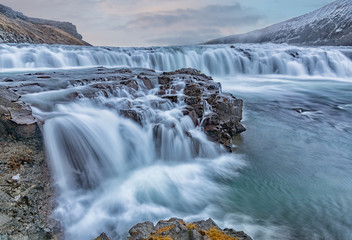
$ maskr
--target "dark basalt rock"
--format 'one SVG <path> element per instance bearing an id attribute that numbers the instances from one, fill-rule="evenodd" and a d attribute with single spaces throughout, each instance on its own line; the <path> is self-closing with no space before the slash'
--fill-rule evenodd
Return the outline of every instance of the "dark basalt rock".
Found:
<path id="1" fill-rule="evenodd" d="M 16 102 L 19 98 L 19 94 L 31 93 L 51 89 L 65 89 L 71 86 L 86 86 L 74 92 L 68 92 L 66 96 L 56 100 L 62 102 L 72 101 L 79 97 L 93 98 L 99 96 L 103 96 L 107 97 L 115 95 L 118 90 L 122 91 L 129 94 L 134 97 L 139 98 L 139 91 L 146 92 L 151 91 L 162 99 L 155 101 L 155 106 L 178 103 L 184 105 L 182 111 L 185 116 L 189 116 L 196 127 L 201 127 L 210 139 L 221 144 L 226 147 L 229 151 L 233 151 L 233 138 L 237 134 L 246 130 L 241 124 L 243 101 L 230 94 L 222 92 L 220 83 L 214 82 L 212 78 L 201 73 L 197 69 L 186 68 L 171 72 L 157 73 L 151 70 L 134 68 L 128 69 L 109 69 L 102 67 L 92 68 L 94 69 L 62 71 L 62 72 L 26 74 L 27 75 L 12 76 L 13 82 L 7 83 L 12 86 L 7 91 L 11 91 Z M 116 110 L 122 115 L 133 120 L 139 124 L 142 122 L 143 108 L 137 109 L 130 105 L 126 105 Z M 30 109 L 22 103 L 21 112 L 12 110 L 12 121 L 22 121 L 26 120 L 29 125 L 34 124 L 31 114 Z M 48 109 L 56 103 L 48 103 Z M 29 126 L 26 128 L 29 132 L 35 129 L 30 130 Z M 108 105 L 108 107 L 114 108 L 116 107 Z M 7 78 L 1 81 L 6 82 Z M 21 84 L 14 84 L 21 81 Z M 25 135 L 23 132 L 18 135 Z M 37 78 L 44 76 L 47 78 Z M 19 107 L 17 102 L 16 106 Z"/>
<path id="2" fill-rule="evenodd" d="M 196 126 L 201 126 L 210 139 L 223 145 L 231 152 L 233 148 L 232 138 L 239 133 L 246 130 L 240 122 L 242 118 L 242 111 L 243 101 L 234 97 L 233 95 L 226 93 L 222 93 L 221 84 L 213 81 L 211 77 L 202 74 L 197 70 L 188 68 L 162 74 L 164 75 L 158 78 L 160 86 L 162 98 L 167 98 L 174 102 L 178 100 L 175 95 L 168 95 L 164 93 L 172 90 L 172 84 L 181 79 L 181 81 L 185 82 L 185 87 L 183 92 L 184 96 L 179 97 L 188 105 L 183 112 L 185 115 L 189 115 Z"/>
<path id="3" fill-rule="evenodd" d="M 127 118 L 128 118 L 140 124 L 141 124 L 142 118 L 140 114 L 135 110 L 128 110 L 122 109 L 121 111 L 120 109 L 120 114 Z"/>

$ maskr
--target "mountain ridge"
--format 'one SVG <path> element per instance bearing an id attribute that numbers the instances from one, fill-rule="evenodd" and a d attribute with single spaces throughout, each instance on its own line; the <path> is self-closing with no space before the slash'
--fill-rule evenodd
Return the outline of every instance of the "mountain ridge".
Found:
<path id="1" fill-rule="evenodd" d="M 4 5 L 0 4 L 0 43 L 32 43 L 36 44 L 40 43 L 55 44 L 80 45 L 90 45 L 90 44 L 82 40 L 82 35 L 78 33 L 75 25 L 69 22 L 64 22 L 28 17 L 22 13 L 14 10 Z"/>
<path id="2" fill-rule="evenodd" d="M 309 13 L 281 22 L 269 26 L 261 29 L 242 34 L 227 36 L 208 41 L 204 44 L 247 43 L 267 43 L 265 42 L 310 45 L 331 45 L 352 46 L 352 0 L 337 0 Z"/>

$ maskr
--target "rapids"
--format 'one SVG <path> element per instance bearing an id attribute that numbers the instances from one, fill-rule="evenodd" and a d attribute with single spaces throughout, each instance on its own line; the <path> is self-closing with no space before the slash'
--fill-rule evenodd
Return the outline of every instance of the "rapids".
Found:
<path id="1" fill-rule="evenodd" d="M 352 77 L 351 57 L 352 49 L 335 47 L 315 48 L 296 47 L 270 44 L 262 45 L 240 45 L 232 46 L 228 45 L 210 46 L 161 47 L 141 48 L 84 47 L 53 45 L 32 45 L 24 44 L 20 45 L 0 44 L 0 72 L 29 71 L 52 69 L 61 69 L 99 66 L 112 67 L 140 67 L 163 71 L 169 71 L 189 67 L 199 69 L 204 73 L 210 75 L 223 76 L 243 74 L 249 75 L 268 74 L 276 74 L 298 76 L 308 75 L 312 76 L 341 77 Z"/>
<path id="2" fill-rule="evenodd" d="M 349 240 L 352 235 L 352 204 L 352 73 L 351 48 L 327 47 L 317 48 L 299 47 L 284 45 L 236 45 L 136 48 L 125 48 L 19 45 L 0 44 L 0 76 L 7 76 L 21 72 L 52 70 L 61 71 L 72 68 L 88 68 L 93 66 L 120 67 L 144 67 L 162 71 L 173 70 L 184 67 L 194 67 L 222 82 L 223 92 L 230 92 L 244 100 L 244 124 L 248 130 L 236 139 L 236 153 L 228 154 L 216 144 L 209 141 L 199 128 L 195 128 L 191 119 L 182 115 L 182 104 L 163 100 L 154 95 L 154 90 L 132 94 L 125 91 L 116 92 L 110 96 L 99 96 L 92 99 L 80 98 L 72 102 L 59 100 L 68 92 L 83 86 L 71 86 L 65 90 L 55 89 L 52 84 L 44 92 L 23 95 L 23 101 L 32 103 L 34 114 L 45 123 L 43 127 L 45 141 L 58 192 L 58 206 L 54 214 L 64 224 L 66 239 L 91 239 L 104 231 L 114 239 L 124 237 L 131 226 L 142 221 L 155 221 L 175 216 L 190 221 L 211 217 L 223 227 L 229 227 L 246 232 L 256 240 L 277 239 L 326 239 Z M 140 125 L 117 114 L 116 109 L 123 108 L 124 104 L 143 110 L 143 121 Z M 191 141 L 184 132 L 189 132 L 196 141 Z"/>

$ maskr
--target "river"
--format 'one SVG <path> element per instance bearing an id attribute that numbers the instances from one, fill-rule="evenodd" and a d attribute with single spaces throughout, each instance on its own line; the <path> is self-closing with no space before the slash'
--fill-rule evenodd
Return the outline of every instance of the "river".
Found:
<path id="1" fill-rule="evenodd" d="M 230 155 L 208 140 L 199 128 L 195 128 L 188 117 L 183 117 L 178 104 L 164 103 L 150 92 L 140 93 L 137 97 L 121 92 L 107 98 L 83 99 L 68 103 L 54 102 L 61 92 L 53 89 L 24 96 L 26 102 L 43 102 L 32 109 L 37 116 L 45 121 L 44 132 L 47 152 L 53 169 L 58 192 L 58 206 L 54 214 L 64 224 L 66 239 L 90 239 L 104 231 L 116 239 L 124 236 L 130 227 L 139 222 L 148 220 L 155 221 L 175 216 L 190 221 L 211 217 L 222 227 L 228 227 L 244 231 L 257 240 L 278 239 L 325 239 L 350 240 L 352 235 L 352 112 L 352 47 L 299 47 L 284 45 L 230 45 L 140 48 L 74 47 L 64 46 L 0 44 L 0 76 L 37 71 L 61 71 L 99 66 L 112 67 L 143 67 L 161 71 L 170 71 L 185 67 L 193 67 L 221 82 L 224 92 L 229 92 L 244 100 L 244 125 L 248 130 L 236 138 L 236 151 Z M 105 106 L 121 107 L 127 101 L 134 107 L 143 108 L 144 114 L 142 126 L 120 116 Z M 193 138 L 197 139 L 197 153 L 194 145 L 183 132 L 191 132 Z M 45 103 L 49 99 L 55 103 L 49 109 Z M 159 131 L 156 138 L 154 129 L 157 124 Z"/>

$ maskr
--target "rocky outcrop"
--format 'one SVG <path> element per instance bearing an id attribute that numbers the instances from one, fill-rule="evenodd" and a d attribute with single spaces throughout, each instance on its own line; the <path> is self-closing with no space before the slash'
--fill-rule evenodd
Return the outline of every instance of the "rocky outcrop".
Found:
<path id="1" fill-rule="evenodd" d="M 243 101 L 228 93 L 222 93 L 221 84 L 213 81 L 211 77 L 205 75 L 194 69 L 182 69 L 174 72 L 164 73 L 159 78 L 160 90 L 157 94 L 172 101 L 177 101 L 179 97 L 187 104 L 184 111 L 184 114 L 189 116 L 195 125 L 202 127 L 209 138 L 224 145 L 231 152 L 233 147 L 232 138 L 238 133 L 245 131 L 245 129 L 240 122 L 242 118 L 242 111 Z M 173 85 L 176 79 L 179 85 L 179 78 L 184 79 L 185 85 L 182 96 L 177 95 L 177 90 Z M 186 76 L 190 76 L 192 77 L 187 79 Z"/>
<path id="2" fill-rule="evenodd" d="M 77 98 L 83 97 L 92 98 L 99 96 L 112 96 L 122 90 L 138 99 L 140 90 L 145 92 L 153 90 L 160 99 L 156 101 L 161 105 L 168 101 L 171 104 L 176 103 L 182 106 L 182 112 L 191 118 L 195 126 L 202 128 L 210 139 L 221 144 L 231 152 L 233 148 L 233 138 L 237 134 L 246 130 L 241 124 L 243 101 L 228 93 L 223 93 L 221 87 L 220 83 L 214 82 L 212 78 L 201 73 L 197 70 L 188 68 L 172 72 L 156 73 L 155 71 L 146 69 L 110 69 L 99 67 L 98 68 L 82 70 L 73 70 L 62 72 L 48 73 L 34 73 L 23 75 L 13 76 L 11 80 L 20 84 L 13 84 L 11 88 L 21 94 L 37 92 L 51 88 L 60 88 L 64 89 L 73 86 L 85 86 L 67 94 L 56 100 L 62 102 L 72 101 Z M 126 104 L 117 108 L 120 114 L 135 121 L 140 124 L 143 121 L 144 107 L 132 106 L 127 100 Z"/>
<path id="3" fill-rule="evenodd" d="M 0 86 L 0 239 L 56 239 L 60 234 L 60 228 L 57 222 L 49 216 L 54 206 L 52 201 L 53 191 L 43 148 L 42 137 L 36 121 L 32 115 L 31 108 L 19 100 L 21 96 L 11 90 Z"/>
<path id="4" fill-rule="evenodd" d="M 23 13 L 15 11 L 8 7 L 0 4 L 0 42 L 9 43 L 40 43 L 57 44 L 80 45 L 91 45 L 82 40 L 82 36 L 77 31 L 76 26 L 71 23 L 27 17 Z"/>
<path id="5" fill-rule="evenodd" d="M 150 222 L 139 223 L 130 229 L 129 234 L 128 240 L 139 240 L 143 239 L 154 240 L 162 239 L 167 240 L 224 240 L 252 240 L 248 235 L 241 231 L 236 231 L 232 229 L 220 229 L 212 219 L 205 220 L 189 223 L 185 223 L 182 219 L 172 218 L 166 221 L 159 221 L 154 227 L 154 224 Z"/>

